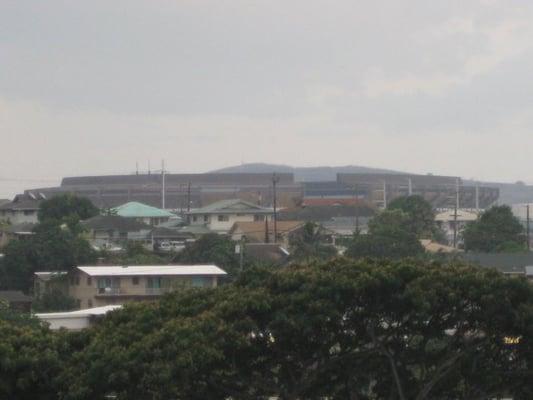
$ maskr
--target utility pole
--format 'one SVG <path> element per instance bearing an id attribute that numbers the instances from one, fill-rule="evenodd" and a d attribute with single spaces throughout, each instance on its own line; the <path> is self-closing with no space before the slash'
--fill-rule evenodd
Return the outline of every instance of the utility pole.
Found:
<path id="1" fill-rule="evenodd" d="M 189 180 L 187 188 L 187 212 L 190 212 L 191 206 L 191 183 Z"/>
<path id="2" fill-rule="evenodd" d="M 408 179 L 408 196 L 412 196 L 413 192 L 412 187 L 412 179 L 410 176 Z"/>
<path id="3" fill-rule="evenodd" d="M 359 206 L 358 197 L 357 184 L 354 185 L 355 205 L 355 234 L 358 235 L 359 233 Z"/>
<path id="4" fill-rule="evenodd" d="M 165 209 L 165 199 L 166 195 L 165 180 L 166 178 L 165 173 L 166 175 L 165 166 L 165 162 L 163 158 L 162 163 L 162 172 L 161 170 L 162 178 L 162 209 Z"/>
<path id="5" fill-rule="evenodd" d="M 530 207 L 529 202 L 526 206 L 526 231 L 527 241 L 527 245 L 528 253 L 530 250 Z"/>
<path id="6" fill-rule="evenodd" d="M 241 236 L 240 244 L 239 248 L 240 246 L 240 269 L 241 273 L 243 271 L 244 261 L 244 236 L 245 235 Z"/>
<path id="7" fill-rule="evenodd" d="M 480 183 L 476 182 L 475 191 L 475 205 L 476 213 L 479 214 L 479 184 Z"/>
<path id="8" fill-rule="evenodd" d="M 383 208 L 386 209 L 387 207 L 387 192 L 386 181 L 383 181 Z"/>
<path id="9" fill-rule="evenodd" d="M 273 206 L 274 216 L 273 214 L 274 222 L 274 243 L 277 243 L 277 183 L 279 182 L 279 178 L 276 173 L 273 173 L 272 181 L 273 183 Z"/>
<path id="10" fill-rule="evenodd" d="M 457 221 L 458 217 L 459 199 L 459 178 L 456 178 L 456 195 L 454 211 L 454 222 L 453 243 L 453 247 L 457 249 Z"/>

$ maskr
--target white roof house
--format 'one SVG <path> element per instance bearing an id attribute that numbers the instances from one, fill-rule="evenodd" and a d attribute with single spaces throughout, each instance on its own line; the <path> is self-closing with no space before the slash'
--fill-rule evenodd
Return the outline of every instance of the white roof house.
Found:
<path id="1" fill-rule="evenodd" d="M 274 213 L 273 209 L 264 207 L 239 199 L 230 199 L 228 200 L 222 200 L 201 208 L 192 210 L 187 213 L 191 225 L 199 225 L 207 227 L 213 232 L 224 233 L 228 233 L 235 223 L 240 222 L 260 222 L 271 219 Z"/>
<path id="2" fill-rule="evenodd" d="M 81 266 L 76 268 L 88 275 L 96 277 L 103 276 L 183 276 L 196 276 L 200 275 L 217 276 L 223 276 L 228 274 L 225 271 L 214 265 L 165 265 L 161 266 Z"/>
<path id="3" fill-rule="evenodd" d="M 55 330 L 63 328 L 76 331 L 89 327 L 94 320 L 100 317 L 102 317 L 109 312 L 123 307 L 120 305 L 109 305 L 105 306 L 68 312 L 42 313 L 35 314 L 36 317 L 49 324 L 50 329 Z"/>
<path id="4" fill-rule="evenodd" d="M 463 209 L 457 209 L 457 221 L 462 222 L 468 222 L 477 220 L 479 214 L 474 211 L 467 210 Z M 443 211 L 436 214 L 435 221 L 440 222 L 453 222 L 455 219 L 455 210 L 451 209 Z"/>

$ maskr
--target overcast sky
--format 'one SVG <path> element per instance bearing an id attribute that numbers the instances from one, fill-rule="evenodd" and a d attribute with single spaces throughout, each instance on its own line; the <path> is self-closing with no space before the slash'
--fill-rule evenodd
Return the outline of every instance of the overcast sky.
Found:
<path id="1" fill-rule="evenodd" d="M 428 1 L 372 0 L 264 0 L 116 0 L 110 1 L 0 0 L 0 197 L 34 185 L 53 185 L 62 176 L 132 172 L 137 161 L 144 170 L 150 159 L 153 169 L 163 157 L 172 172 L 199 172 L 245 162 L 269 162 L 302 166 L 350 164 L 389 168 L 413 172 L 457 175 L 475 179 L 533 182 L 533 2 L 529 0 Z"/>

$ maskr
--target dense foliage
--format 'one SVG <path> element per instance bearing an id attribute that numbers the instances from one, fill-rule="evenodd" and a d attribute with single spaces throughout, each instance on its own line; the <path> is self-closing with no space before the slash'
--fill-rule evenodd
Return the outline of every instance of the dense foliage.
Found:
<path id="1" fill-rule="evenodd" d="M 203 235 L 203 236 L 176 255 L 173 261 L 184 264 L 191 264 L 212 263 L 223 269 L 231 276 L 237 276 L 240 266 L 239 257 L 235 250 L 235 243 L 230 238 L 214 233 Z"/>
<path id="2" fill-rule="evenodd" d="M 69 270 L 77 265 L 96 261 L 97 254 L 91 247 L 88 241 L 83 238 L 83 229 L 79 221 L 98 214 L 98 209 L 87 199 L 68 194 L 64 194 L 44 201 L 40 205 L 39 216 L 39 222 L 35 227 L 32 234 L 23 239 L 10 241 L 3 250 L 4 256 L 0 263 L 0 289 L 21 290 L 28 293 L 32 285 L 33 274 L 37 271 L 46 271 Z"/>
<path id="3" fill-rule="evenodd" d="M 67 222 L 69 223 L 87 219 L 98 215 L 99 211 L 87 198 L 80 197 L 70 194 L 62 194 L 41 202 L 38 217 L 40 222 L 52 220 L 55 221 Z"/>
<path id="4" fill-rule="evenodd" d="M 159 302 L 130 305 L 112 313 L 91 330 L 65 338 L 42 329 L 14 326 L 0 321 L 1 341 L 0 361 L 0 397 L 26 399 L 30 391 L 39 398 L 56 398 L 73 400 L 100 399 L 112 394 L 118 399 L 257 399 L 272 396 L 282 399 L 482 399 L 512 396 L 516 399 L 530 399 L 533 395 L 533 286 L 523 279 L 507 278 L 494 271 L 459 265 L 447 266 L 408 262 L 355 262 L 336 260 L 323 265 L 297 266 L 279 270 L 266 269 L 245 271 L 234 283 L 216 289 L 194 290 L 168 295 Z"/>
<path id="5" fill-rule="evenodd" d="M 22 290 L 26 292 L 31 288 L 34 271 L 46 271 L 69 270 L 77 265 L 95 261 L 96 254 L 87 241 L 79 236 L 79 228 L 59 224 L 55 221 L 48 220 L 37 225 L 34 230 L 34 234 L 22 240 L 11 241 L 3 250 L 5 255 L 0 264 L 0 288 L 15 290 Z"/>
<path id="6" fill-rule="evenodd" d="M 346 251 L 345 255 L 352 258 L 362 258 L 366 257 L 383 258 L 399 258 L 415 256 L 422 254 L 424 250 L 417 235 L 411 230 L 412 222 L 412 218 L 406 213 L 397 209 L 383 211 L 370 220 L 368 230 L 368 234 L 364 235 L 359 234 L 355 234 L 353 240 Z"/>
<path id="7" fill-rule="evenodd" d="M 524 228 L 518 219 L 514 216 L 510 207 L 505 205 L 500 206 L 494 206 L 486 211 L 475 221 L 467 224 L 463 233 L 464 243 L 465 249 L 469 251 L 492 252 L 503 252 L 522 251 L 526 249 L 525 243 Z"/>
<path id="8" fill-rule="evenodd" d="M 439 241 L 442 241 L 444 237 L 444 233 L 439 229 L 435 221 L 435 214 L 431 204 L 421 196 L 417 195 L 413 195 L 411 196 L 402 196 L 395 199 L 388 205 L 388 210 L 399 210 L 404 212 L 407 216 L 406 225 L 406 229 L 415 235 L 420 239 L 431 239 Z"/>
<path id="9" fill-rule="evenodd" d="M 335 247 L 327 243 L 327 238 L 323 228 L 316 224 L 309 222 L 303 226 L 301 234 L 297 235 L 291 244 L 291 259 L 303 263 L 309 263 L 313 261 L 322 261 L 327 260 L 333 257 L 338 253 Z"/>

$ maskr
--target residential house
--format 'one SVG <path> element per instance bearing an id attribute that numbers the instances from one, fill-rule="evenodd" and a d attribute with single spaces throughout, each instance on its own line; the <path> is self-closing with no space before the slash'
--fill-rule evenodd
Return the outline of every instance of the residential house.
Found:
<path id="1" fill-rule="evenodd" d="M 435 220 L 438 226 L 442 229 L 446 236 L 448 244 L 452 245 L 454 242 L 454 235 L 456 235 L 456 244 L 462 243 L 462 233 L 467 223 L 477 220 L 479 213 L 474 210 L 460 209 L 457 210 L 457 215 L 455 209 L 447 209 L 436 213 Z M 456 223 L 457 227 L 455 228 Z"/>
<path id="2" fill-rule="evenodd" d="M 137 219 L 124 217 L 117 215 L 98 215 L 82 222 L 82 225 L 88 230 L 87 238 L 95 247 L 105 247 L 114 244 L 123 244 L 128 241 L 136 241 L 145 244 L 151 244 L 150 235 L 152 227 L 143 222 L 139 222 Z"/>
<path id="3" fill-rule="evenodd" d="M 18 311 L 27 312 L 31 312 L 32 298 L 19 291 L 5 290 L 7 291 L 0 291 L 0 302 L 4 302 L 8 304 L 9 309 Z"/>
<path id="4" fill-rule="evenodd" d="M 461 252 L 464 250 L 459 249 L 439 243 L 433 241 L 429 239 L 421 239 L 420 242 L 421 244 L 424 248 L 426 252 L 436 254 L 447 254 Z"/>
<path id="5" fill-rule="evenodd" d="M 226 272 L 214 265 L 165 265 L 163 266 L 79 266 L 69 273 L 69 295 L 77 300 L 79 308 L 90 308 L 123 303 L 134 301 L 150 300 L 169 292 L 185 287 L 217 287 L 219 277 L 225 276 Z"/>
<path id="6" fill-rule="evenodd" d="M 277 234 L 277 238 L 274 238 L 274 221 L 266 221 L 262 222 L 236 222 L 230 230 L 229 233 L 234 241 L 244 240 L 248 243 L 278 243 L 287 249 L 293 241 L 295 237 L 301 233 L 305 223 L 301 221 L 277 221 L 276 226 Z"/>
<path id="7" fill-rule="evenodd" d="M 34 314 L 37 318 L 46 323 L 51 330 L 66 329 L 70 331 L 79 331 L 92 325 L 104 317 L 107 313 L 121 308 L 121 305 L 109 305 L 107 306 L 97 307 L 88 309 L 66 312 L 40 313 Z"/>
<path id="8" fill-rule="evenodd" d="M 332 217 L 331 219 L 320 222 L 324 229 L 333 234 L 338 238 L 343 237 L 351 237 L 357 229 L 360 234 L 368 234 L 368 222 L 370 221 L 370 217 L 347 217 Z"/>
<path id="9" fill-rule="evenodd" d="M 139 222 L 147 224 L 151 226 L 157 226 L 168 221 L 173 218 L 178 218 L 177 215 L 165 210 L 137 202 L 129 202 L 110 210 L 115 214 L 122 217 L 134 219 Z"/>
<path id="10" fill-rule="evenodd" d="M 202 225 L 215 232 L 220 233 L 228 233 L 236 222 L 262 222 L 271 220 L 274 213 L 272 209 L 262 207 L 240 199 L 232 199 L 230 200 L 224 200 L 213 203 L 205 207 L 193 210 L 187 213 L 189 221 L 192 226 Z"/>
<path id="11" fill-rule="evenodd" d="M 8 222 L 13 225 L 25 223 L 38 223 L 38 212 L 42 201 L 46 199 L 45 195 L 40 193 L 26 192 L 28 193 L 16 195 L 12 201 L 0 205 L 0 221 Z"/>
<path id="12" fill-rule="evenodd" d="M 243 256 L 249 261 L 262 264 L 275 265 L 285 265 L 289 261 L 290 253 L 285 247 L 275 243 L 246 243 L 243 249 Z"/>

